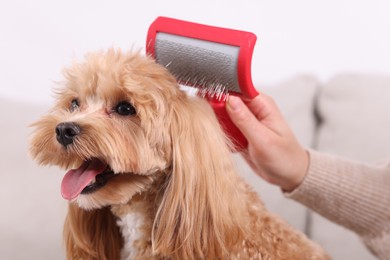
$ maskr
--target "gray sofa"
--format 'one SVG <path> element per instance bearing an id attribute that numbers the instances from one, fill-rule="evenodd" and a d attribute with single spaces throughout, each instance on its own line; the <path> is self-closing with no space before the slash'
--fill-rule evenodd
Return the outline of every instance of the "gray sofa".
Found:
<path id="1" fill-rule="evenodd" d="M 263 91 L 273 96 L 302 144 L 311 148 L 367 162 L 374 162 L 387 158 L 390 154 L 390 77 L 378 75 L 340 75 L 327 82 L 321 82 L 310 76 L 298 76 L 273 86 L 258 86 L 259 92 Z M 60 183 L 64 173 L 55 168 L 45 168 L 37 166 L 28 156 L 27 147 L 29 130 L 28 125 L 35 120 L 49 108 L 50 104 L 36 104 L 0 98 L 0 119 L 2 123 L 0 130 L 2 141 L 0 152 L 1 163 L 0 202 L 1 211 L 0 222 L 0 259 L 65 259 L 61 233 L 66 210 L 66 203 L 60 196 Z M 269 209 L 281 215 L 294 226 L 305 232 L 324 247 L 336 259 L 344 259 L 365 260 L 374 259 L 353 233 L 326 220 L 293 201 L 286 199 L 277 187 L 269 185 L 255 175 L 239 155 L 235 154 L 234 157 L 243 176 L 248 179 L 261 196 Z"/>

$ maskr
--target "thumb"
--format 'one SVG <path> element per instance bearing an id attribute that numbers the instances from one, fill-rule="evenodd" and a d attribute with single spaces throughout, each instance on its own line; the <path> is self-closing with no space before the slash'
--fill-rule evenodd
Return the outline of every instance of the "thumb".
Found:
<path id="1" fill-rule="evenodd" d="M 227 104 L 227 111 L 232 121 L 248 140 L 255 141 L 262 132 L 267 131 L 266 127 L 261 124 L 257 118 L 249 109 L 241 99 L 241 98 L 234 96 L 229 96 Z"/>

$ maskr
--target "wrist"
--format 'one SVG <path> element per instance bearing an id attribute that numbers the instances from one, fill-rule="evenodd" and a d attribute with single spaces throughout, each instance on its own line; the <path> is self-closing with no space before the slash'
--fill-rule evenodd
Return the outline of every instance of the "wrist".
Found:
<path id="1" fill-rule="evenodd" d="M 298 187 L 300 186 L 307 174 L 308 169 L 309 165 L 309 154 L 306 150 L 302 148 L 299 154 L 300 154 L 298 158 L 296 160 L 296 166 L 292 168 L 295 169 L 290 176 L 291 176 L 281 187 L 284 192 L 290 192 L 294 190 Z"/>

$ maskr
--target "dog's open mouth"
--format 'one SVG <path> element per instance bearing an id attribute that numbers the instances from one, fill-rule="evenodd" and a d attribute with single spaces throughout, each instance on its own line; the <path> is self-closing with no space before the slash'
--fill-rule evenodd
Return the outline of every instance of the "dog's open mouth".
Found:
<path id="1" fill-rule="evenodd" d="M 64 199 L 71 200 L 75 198 L 81 194 L 86 194 L 91 193 L 97 190 L 105 185 L 109 179 L 115 175 L 115 174 L 107 164 L 98 159 L 95 158 L 84 162 L 79 168 L 70 170 L 66 173 L 62 181 L 61 188 L 61 193 Z"/>

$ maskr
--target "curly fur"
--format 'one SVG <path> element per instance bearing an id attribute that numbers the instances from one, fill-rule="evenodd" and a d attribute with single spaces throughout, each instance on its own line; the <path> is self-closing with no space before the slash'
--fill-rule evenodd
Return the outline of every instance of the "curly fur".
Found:
<path id="1" fill-rule="evenodd" d="M 57 101 L 52 110 L 33 125 L 35 129 L 32 137 L 30 151 L 37 162 L 43 165 L 56 165 L 64 169 L 79 167 L 84 161 L 97 158 L 108 165 L 116 173 L 105 186 L 89 194 L 81 194 L 69 203 L 69 209 L 64 228 L 64 234 L 68 259 L 264 259 L 328 259 L 323 250 L 285 222 L 267 211 L 258 197 L 238 175 L 230 154 L 230 145 L 209 105 L 202 98 L 190 97 L 180 90 L 174 78 L 162 67 L 149 58 L 136 53 L 124 53 L 119 50 L 111 50 L 89 54 L 83 62 L 75 63 L 64 72 L 67 81 L 57 91 Z M 55 127 L 62 122 L 76 122 L 82 130 L 70 146 L 65 147 L 56 140 Z M 123 116 L 115 112 L 115 106 L 122 101 L 130 102 L 136 108 L 136 114 Z M 70 109 L 73 99 L 80 101 L 78 109 Z"/>

